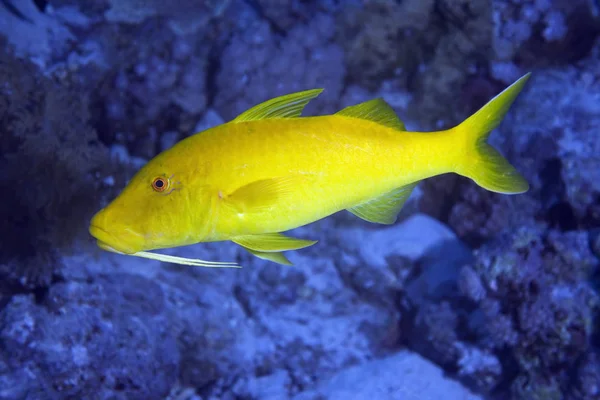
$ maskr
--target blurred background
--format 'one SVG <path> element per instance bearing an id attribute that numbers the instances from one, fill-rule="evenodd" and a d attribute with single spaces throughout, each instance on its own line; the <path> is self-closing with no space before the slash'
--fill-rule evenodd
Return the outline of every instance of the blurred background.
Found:
<path id="1" fill-rule="evenodd" d="M 599 321 L 600 201 L 600 3 L 596 0 L 61 0 L 0 0 L 0 399 L 328 400 L 333 399 L 600 399 Z M 231 119 L 253 105 L 279 95 L 322 86 L 326 91 L 307 107 L 306 115 L 333 113 L 344 106 L 383 96 L 411 130 L 434 130 L 454 126 L 527 71 L 534 74 L 491 141 L 525 175 L 532 188 L 525 195 L 507 196 L 486 192 L 467 179 L 446 174 L 420 183 L 395 226 L 370 225 L 345 212 L 296 230 L 295 235 L 319 240 L 319 245 L 287 254 L 295 265 L 289 268 L 251 257 L 231 243 L 203 244 L 171 250 L 170 254 L 243 264 L 243 270 L 197 269 L 106 253 L 97 249 L 87 231 L 90 216 L 118 194 L 132 175 L 157 153 L 189 135 Z"/>

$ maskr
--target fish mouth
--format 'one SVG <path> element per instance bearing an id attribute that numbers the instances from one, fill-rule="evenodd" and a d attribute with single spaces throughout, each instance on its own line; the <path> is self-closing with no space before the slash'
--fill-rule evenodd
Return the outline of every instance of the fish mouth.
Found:
<path id="1" fill-rule="evenodd" d="M 98 247 L 111 252 L 122 254 L 134 254 L 137 250 L 133 248 L 115 235 L 96 225 L 91 224 L 89 228 L 89 232 L 93 237 L 97 239 L 97 243 Z"/>

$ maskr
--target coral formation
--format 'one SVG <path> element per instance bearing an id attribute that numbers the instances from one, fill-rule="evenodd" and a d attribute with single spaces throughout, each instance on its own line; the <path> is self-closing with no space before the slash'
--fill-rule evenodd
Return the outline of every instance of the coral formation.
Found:
<path id="1" fill-rule="evenodd" d="M 599 267 L 599 260 L 591 253 L 586 233 L 551 231 L 547 234 L 540 228 L 524 227 L 514 232 L 506 232 L 482 247 L 475 254 L 476 262 L 462 266 L 458 282 L 461 294 L 470 300 L 464 302 L 456 295 L 449 297 L 452 301 L 429 302 L 419 307 L 411 340 L 412 346 L 450 369 L 455 369 L 465 381 L 486 392 L 510 391 L 514 399 L 547 398 L 566 398 L 581 390 L 571 376 L 579 376 L 583 379 L 593 379 L 587 371 L 594 368 L 584 359 L 594 352 L 593 337 L 594 321 L 599 310 L 599 297 L 587 280 Z M 512 370 L 512 379 L 507 383 L 502 375 L 502 370 Z M 471 356 L 472 352 L 481 353 L 476 357 Z"/>
<path id="2" fill-rule="evenodd" d="M 537 0 L 524 1 L 520 0 L 497 0 L 492 2 L 495 34 L 493 43 L 494 61 L 491 69 L 493 76 L 506 82 L 514 79 L 515 65 L 527 68 L 568 63 L 579 60 L 587 55 L 593 45 L 596 36 L 600 33 L 598 7 L 594 1 L 584 0 L 565 1 Z"/>
<path id="3" fill-rule="evenodd" d="M 4 45 L 0 43 L 0 79 L 3 83 L 0 89 L 0 147 L 2 155 L 0 161 L 2 196 L 2 205 L 0 213 L 0 232 L 3 239 L 0 243 L 0 272 L 3 277 L 24 286 L 33 287 L 49 283 L 60 262 L 56 250 L 69 246 L 85 232 L 86 226 L 80 222 L 88 219 L 100 203 L 101 191 L 110 192 L 111 188 L 102 179 L 118 172 L 110 163 L 107 149 L 99 142 L 95 131 L 89 123 L 90 115 L 86 93 L 76 80 L 57 81 L 41 76 L 37 67 L 30 62 L 18 59 Z"/>
<path id="4" fill-rule="evenodd" d="M 203 28 L 213 19 L 218 17 L 225 12 L 231 1 L 229 0 L 178 0 L 169 2 L 145 0 L 108 0 L 109 5 L 104 14 L 107 21 L 120 23 L 135 24 L 141 23 L 150 18 L 160 18 L 165 20 L 174 33 L 182 35 L 191 35 L 198 34 L 198 31 Z"/>
<path id="5" fill-rule="evenodd" d="M 497 231 L 526 224 L 541 217 L 549 226 L 565 230 L 597 228 L 600 224 L 596 206 L 600 197 L 600 156 L 600 143 L 597 139 L 596 128 L 600 124 L 597 95 L 599 89 L 598 80 L 593 78 L 599 57 L 593 54 L 583 62 L 579 70 L 569 67 L 547 71 L 538 71 L 531 81 L 531 85 L 516 103 L 514 109 L 492 139 L 515 163 L 531 184 L 531 191 L 523 196 L 507 198 L 480 191 L 470 183 L 462 189 L 456 203 L 449 212 L 449 222 L 461 237 L 474 244 L 478 244 L 494 235 Z"/>
<path id="6" fill-rule="evenodd" d="M 216 84 L 215 109 L 228 121 L 255 104 L 276 96 L 298 91 L 327 86 L 326 90 L 319 96 L 318 109 L 311 103 L 307 108 L 307 113 L 333 112 L 342 90 L 344 75 L 344 58 L 342 50 L 332 42 L 334 21 L 331 16 L 321 13 L 315 15 L 308 21 L 297 24 L 287 32 L 285 36 L 273 34 L 269 22 L 257 18 L 254 10 L 248 7 L 240 7 L 236 19 L 248 22 L 242 31 L 234 33 L 229 43 L 224 49 L 220 59 L 219 70 L 216 76 Z M 272 54 L 278 54 L 273 59 Z"/>
<path id="7" fill-rule="evenodd" d="M 384 79 L 392 77 L 403 82 L 403 86 L 415 91 L 415 100 L 411 105 L 412 115 L 417 116 L 421 123 L 433 127 L 440 123 L 444 125 L 457 121 L 457 109 L 452 109 L 452 99 L 460 92 L 468 77 L 476 72 L 478 65 L 486 58 L 492 38 L 491 7 L 490 1 L 468 2 L 410 0 L 402 2 L 380 1 L 370 1 L 362 7 L 350 8 L 341 14 L 338 39 L 343 45 L 347 55 L 349 72 L 352 79 L 372 90 L 376 90 Z"/>
<path id="8" fill-rule="evenodd" d="M 98 277 L 92 283 L 78 282 L 58 283 L 52 286 L 42 307 L 38 307 L 33 296 L 15 295 L 0 313 L 0 337 L 4 345 L 0 351 L 0 382 L 3 382 L 0 398 L 7 399 L 30 398 L 48 399 L 53 398 L 109 398 L 117 393 L 120 399 L 165 397 L 177 379 L 179 364 L 179 355 L 176 341 L 170 330 L 163 329 L 169 322 L 168 315 L 163 312 L 164 295 L 158 284 L 135 275 L 116 274 L 105 277 Z"/>

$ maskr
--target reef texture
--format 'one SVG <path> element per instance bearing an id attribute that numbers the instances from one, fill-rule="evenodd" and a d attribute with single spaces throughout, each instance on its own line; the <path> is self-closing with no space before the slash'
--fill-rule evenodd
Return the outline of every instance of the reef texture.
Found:
<path id="1" fill-rule="evenodd" d="M 549 399 L 590 400 L 600 398 L 600 337 L 598 327 L 600 272 L 600 6 L 593 0 L 448 0 L 360 1 L 184 0 L 170 1 L 110 0 L 0 0 L 0 317 L 0 400 L 29 399 L 311 400 L 322 399 Z M 284 267 L 257 259 L 224 242 L 169 250 L 171 254 L 214 260 L 238 260 L 243 270 L 192 269 L 98 251 L 85 231 L 91 214 L 116 195 L 140 165 L 184 137 L 229 120 L 256 103 L 294 91 L 322 87 L 326 90 L 307 107 L 306 114 L 328 113 L 379 96 L 388 101 L 411 130 L 441 129 L 459 122 L 528 70 L 534 74 L 491 140 L 525 176 L 532 186 L 528 193 L 510 197 L 484 191 L 466 178 L 445 175 L 421 183 L 394 226 L 372 226 L 345 211 L 292 233 L 319 241 L 319 245 L 288 254 L 295 267 Z"/>
<path id="2" fill-rule="evenodd" d="M 536 71 L 528 87 L 514 105 L 513 109 L 492 139 L 526 176 L 532 187 L 527 194 L 513 198 L 480 191 L 470 182 L 460 193 L 460 200 L 450 209 L 449 222 L 461 237 L 467 237 L 475 243 L 489 238 L 501 229 L 518 227 L 529 221 L 542 221 L 550 227 L 567 231 L 581 229 L 593 229 L 600 226 L 600 141 L 597 136 L 597 129 L 600 124 L 600 104 L 598 95 L 600 88 L 600 72 L 598 68 L 600 48 L 598 41 L 589 57 L 580 61 L 577 65 Z"/>
<path id="3" fill-rule="evenodd" d="M 117 167 L 111 165 L 108 149 L 99 141 L 95 130 L 90 123 L 89 99 L 82 83 L 71 76 L 61 79 L 42 76 L 35 65 L 15 57 L 0 39 L 0 79 L 3 83 L 0 89 L 0 151 L 0 188 L 3 193 L 0 211 L 0 275 L 3 285 L 33 288 L 49 284 L 60 265 L 57 249 L 71 244 L 86 233 L 81 221 L 91 217 L 103 190 L 110 196 L 111 183 L 103 179 L 108 175 L 122 176 Z"/>
<path id="4" fill-rule="evenodd" d="M 396 353 L 401 315 L 395 304 L 395 297 L 412 259 L 433 249 L 436 241 L 448 237 L 449 231 L 428 217 L 420 216 L 394 228 L 390 234 L 404 236 L 418 223 L 425 227 L 429 241 L 422 245 L 415 243 L 411 254 L 403 254 L 401 247 L 386 251 L 387 257 L 397 261 L 372 265 L 342 249 L 330 221 L 319 223 L 312 235 L 332 249 L 338 249 L 335 254 L 324 256 L 316 249 L 306 253 L 290 255 L 295 263 L 308 268 L 281 268 L 241 253 L 232 245 L 210 245 L 200 249 L 188 248 L 178 254 L 200 257 L 210 255 L 224 259 L 240 258 L 245 267 L 241 272 L 167 267 L 156 263 L 105 254 L 95 261 L 88 254 L 64 258 L 63 281 L 54 283 L 47 292 L 37 296 L 25 293 L 12 296 L 0 313 L 0 336 L 4 345 L 0 348 L 0 399 L 29 398 L 94 398 L 141 399 L 178 398 L 233 399 L 242 398 L 283 399 L 302 394 L 302 398 L 318 398 L 317 393 L 349 389 L 334 383 L 345 375 L 358 373 L 355 366 L 394 353 L 386 360 L 373 362 L 373 368 L 395 369 L 394 377 L 385 378 L 393 393 L 415 394 L 433 381 L 455 393 L 457 398 L 477 398 L 459 384 L 441 375 L 439 367 L 411 353 Z M 413 380 L 414 367 L 425 374 L 417 387 L 406 383 Z M 344 242 L 364 240 L 361 231 L 344 237 Z M 378 373 L 368 377 L 374 389 L 383 383 Z M 341 371 L 340 375 L 328 384 L 323 380 Z M 429 388 L 430 398 L 435 398 L 435 388 Z M 365 397 L 372 389 L 364 388 Z"/>

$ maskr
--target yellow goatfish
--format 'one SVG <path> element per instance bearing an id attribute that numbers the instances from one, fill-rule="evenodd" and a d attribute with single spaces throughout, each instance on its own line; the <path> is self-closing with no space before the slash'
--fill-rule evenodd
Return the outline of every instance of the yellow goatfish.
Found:
<path id="1" fill-rule="evenodd" d="M 344 209 L 371 223 L 393 224 L 400 210 L 419 181 L 445 173 L 456 173 L 471 179 L 486 190 L 507 194 L 523 193 L 528 190 L 528 183 L 486 140 L 493 129 L 497 127 L 530 76 L 529 72 L 504 90 L 462 123 L 448 130 L 429 132 L 409 132 L 390 106 L 380 98 L 347 107 L 332 115 L 305 117 L 300 116 L 305 105 L 320 94 L 322 89 L 309 90 L 278 97 L 254 106 L 231 121 L 186 138 L 154 158 L 138 171 L 119 196 L 92 218 L 89 230 L 100 248 L 113 252 L 187 265 L 210 267 L 240 267 L 233 263 L 198 260 L 153 253 L 147 250 L 170 248 L 203 242 L 232 241 L 258 257 L 286 265 L 291 264 L 282 252 L 312 246 L 316 241 L 294 238 L 280 233 L 326 217 Z"/>

